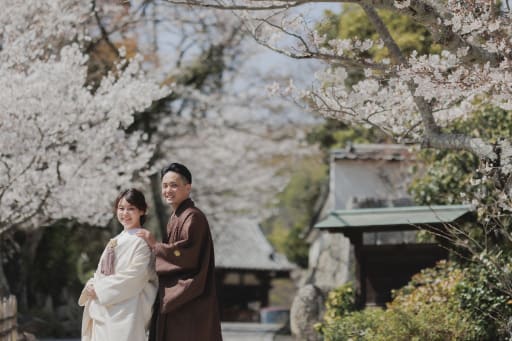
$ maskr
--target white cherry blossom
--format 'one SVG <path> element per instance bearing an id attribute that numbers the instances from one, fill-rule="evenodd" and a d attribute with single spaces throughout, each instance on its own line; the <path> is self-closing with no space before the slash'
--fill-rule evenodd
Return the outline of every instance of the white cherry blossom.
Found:
<path id="1" fill-rule="evenodd" d="M 152 146 L 143 144 L 140 132 L 128 135 L 122 130 L 132 122 L 134 113 L 142 111 L 166 92 L 140 70 L 138 59 L 133 59 L 120 69 L 117 76 L 107 76 L 93 93 L 86 85 L 87 59 L 80 45 L 86 37 L 85 25 L 90 15 L 90 3 L 71 0 L 31 1 L 14 1 L 6 0 L 0 13 L 0 25 L 2 48 L 0 52 L 0 151 L 0 234 L 14 227 L 35 227 L 63 218 L 73 218 L 92 224 L 103 224 L 111 218 L 108 209 L 120 186 L 126 186 L 145 168 L 152 154 Z"/>

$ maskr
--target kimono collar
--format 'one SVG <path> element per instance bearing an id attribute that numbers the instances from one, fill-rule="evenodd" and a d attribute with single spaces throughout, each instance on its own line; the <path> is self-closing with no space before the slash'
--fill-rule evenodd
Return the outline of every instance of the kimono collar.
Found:
<path id="1" fill-rule="evenodd" d="M 177 217 L 178 216 L 184 211 L 188 208 L 195 207 L 195 205 L 192 199 L 188 198 L 184 200 L 175 211 L 174 213 Z"/>
<path id="2" fill-rule="evenodd" d="M 142 228 L 140 227 L 136 227 L 138 228 L 132 228 L 128 230 L 123 230 L 122 233 L 133 235 Z"/>

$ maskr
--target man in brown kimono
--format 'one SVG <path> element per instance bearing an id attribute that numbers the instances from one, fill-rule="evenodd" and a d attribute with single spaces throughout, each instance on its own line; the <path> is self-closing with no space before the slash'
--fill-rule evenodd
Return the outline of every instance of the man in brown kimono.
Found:
<path id="1" fill-rule="evenodd" d="M 192 178 L 191 174 L 185 166 L 178 163 L 172 163 L 161 171 L 162 193 L 164 200 L 173 208 L 173 213 L 167 225 L 167 234 L 161 243 L 156 241 L 149 231 L 144 230 L 137 234 L 146 240 L 156 256 L 156 269 L 159 279 L 159 291 L 154 313 L 155 323 L 152 333 L 156 341 L 217 341 L 222 340 L 215 284 L 213 244 L 208 222 L 204 214 L 196 207 L 190 197 Z"/>

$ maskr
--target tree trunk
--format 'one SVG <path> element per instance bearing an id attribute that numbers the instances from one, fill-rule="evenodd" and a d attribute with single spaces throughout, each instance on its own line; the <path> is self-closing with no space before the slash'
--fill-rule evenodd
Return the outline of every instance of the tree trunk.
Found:
<path id="1" fill-rule="evenodd" d="M 167 222 L 169 217 L 168 213 L 168 207 L 163 203 L 161 195 L 161 183 L 159 173 L 158 173 L 151 176 L 150 181 L 151 179 L 151 191 L 153 200 L 155 207 L 155 214 L 157 219 L 160 236 L 163 238 L 167 233 Z"/>
<path id="2" fill-rule="evenodd" d="M 8 295 L 10 291 L 9 285 L 5 274 L 3 268 L 3 256 L 1 250 L 0 252 L 0 297 L 4 297 Z M 0 239 L 0 244 L 1 246 L 2 242 Z M 4 249 L 3 246 L 2 249 Z"/>
<path id="3" fill-rule="evenodd" d="M 46 228 L 40 227 L 29 231 L 25 231 L 25 241 L 21 247 L 20 254 L 21 263 L 20 276 L 19 295 L 18 300 L 19 310 L 26 310 L 30 306 L 29 299 L 30 285 L 38 285 L 35 283 L 30 283 L 29 285 L 30 269 L 32 268 L 39 244 Z"/>

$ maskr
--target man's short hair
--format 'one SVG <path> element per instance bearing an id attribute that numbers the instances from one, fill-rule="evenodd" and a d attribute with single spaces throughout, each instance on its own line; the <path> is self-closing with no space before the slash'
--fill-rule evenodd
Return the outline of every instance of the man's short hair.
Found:
<path id="1" fill-rule="evenodd" d="M 167 166 L 161 169 L 161 179 L 163 178 L 166 173 L 171 171 L 180 174 L 187 184 L 192 184 L 192 177 L 191 173 L 186 166 L 183 165 L 179 163 L 172 163 Z"/>

